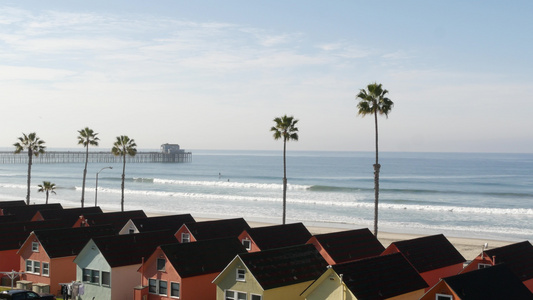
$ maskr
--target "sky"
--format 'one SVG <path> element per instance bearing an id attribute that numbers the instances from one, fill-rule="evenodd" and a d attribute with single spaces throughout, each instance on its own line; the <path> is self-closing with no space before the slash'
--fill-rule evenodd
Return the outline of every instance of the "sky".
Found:
<path id="1" fill-rule="evenodd" d="M 84 148 L 77 144 L 78 130 L 88 126 L 99 134 L 101 150 L 111 149 L 116 136 L 126 135 L 134 139 L 140 149 L 157 149 L 162 143 L 178 143 L 184 149 L 282 150 L 282 141 L 272 139 L 273 118 L 289 115 L 298 119 L 299 141 L 289 142 L 288 150 L 374 151 L 374 118 L 358 116 L 356 94 L 370 83 L 382 83 L 394 105 L 388 117 L 382 116 L 378 119 L 380 151 L 449 152 L 508 152 L 533 153 L 533 1 L 410 1 L 312 1 L 233 1 L 128 0 L 106 1 L 12 0 L 0 2 L 0 147 L 11 147 L 23 133 L 36 132 L 49 148 Z"/>

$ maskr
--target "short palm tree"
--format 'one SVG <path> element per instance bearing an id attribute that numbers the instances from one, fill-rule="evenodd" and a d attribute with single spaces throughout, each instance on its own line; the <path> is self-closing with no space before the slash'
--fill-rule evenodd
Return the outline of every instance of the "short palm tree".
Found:
<path id="1" fill-rule="evenodd" d="M 127 155 L 131 156 L 135 156 L 137 152 L 136 145 L 135 141 L 127 136 L 121 136 L 117 137 L 113 147 L 111 151 L 115 156 L 121 156 L 123 163 L 122 181 L 121 188 L 121 211 L 124 211 L 124 191 L 125 177 L 126 157 Z"/>
<path id="2" fill-rule="evenodd" d="M 23 136 L 18 138 L 19 142 L 13 144 L 15 147 L 15 153 L 19 153 L 25 150 L 29 151 L 28 152 L 28 164 L 27 185 L 27 189 L 26 202 L 28 206 L 30 203 L 30 197 L 31 175 L 31 168 L 33 160 L 33 156 L 38 157 L 38 155 L 44 153 L 46 147 L 44 146 L 45 142 L 38 137 L 35 132 L 34 132 L 27 135 L 23 133 Z"/>
<path id="3" fill-rule="evenodd" d="M 89 151 L 89 146 L 98 146 L 99 137 L 97 137 L 98 133 L 96 133 L 91 129 L 87 127 L 78 131 L 79 134 L 78 139 L 78 144 L 82 144 L 86 149 L 85 168 L 84 166 L 83 177 L 82 189 L 81 202 L 81 207 L 84 208 L 84 199 L 86 179 L 88 161 Z"/>
<path id="4" fill-rule="evenodd" d="M 283 210 L 282 223 L 285 224 L 286 222 L 286 196 L 287 188 L 286 165 L 286 143 L 291 140 L 298 141 L 298 129 L 296 125 L 299 121 L 292 116 L 283 115 L 285 116 L 275 118 L 273 121 L 275 122 L 275 126 L 271 127 L 270 131 L 274 132 L 273 133 L 274 140 L 283 139 L 283 169 L 284 173 L 283 178 Z"/>
<path id="5" fill-rule="evenodd" d="M 55 184 L 48 181 L 43 181 L 43 184 L 39 184 L 38 186 L 39 188 L 38 192 L 45 192 L 46 194 L 46 204 L 48 204 L 49 194 L 50 193 L 56 194 L 55 189 L 56 188 Z"/>
<path id="6" fill-rule="evenodd" d="M 379 182 L 380 165 L 378 159 L 378 114 L 388 116 L 394 104 L 390 99 L 386 97 L 388 91 L 382 87 L 382 84 L 372 83 L 367 86 L 367 90 L 361 89 L 355 98 L 360 100 L 357 106 L 358 108 L 358 114 L 362 116 L 373 115 L 375 123 L 375 146 L 376 152 L 375 152 L 374 177 L 375 202 L 374 213 L 374 234 L 377 238 L 378 228 L 378 216 Z"/>

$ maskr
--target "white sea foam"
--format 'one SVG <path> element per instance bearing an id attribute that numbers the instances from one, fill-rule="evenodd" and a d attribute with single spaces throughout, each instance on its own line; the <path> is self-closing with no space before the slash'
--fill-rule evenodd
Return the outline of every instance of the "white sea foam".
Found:
<path id="1" fill-rule="evenodd" d="M 221 187 L 229 188 L 248 189 L 266 189 L 279 190 L 283 188 L 283 184 L 265 183 L 245 183 L 241 182 L 221 181 L 194 181 L 178 180 L 162 179 L 156 178 L 152 181 L 157 184 L 167 184 L 189 186 Z M 287 188 L 291 190 L 305 190 L 310 188 L 311 186 L 304 185 L 300 185 L 288 184 Z"/>

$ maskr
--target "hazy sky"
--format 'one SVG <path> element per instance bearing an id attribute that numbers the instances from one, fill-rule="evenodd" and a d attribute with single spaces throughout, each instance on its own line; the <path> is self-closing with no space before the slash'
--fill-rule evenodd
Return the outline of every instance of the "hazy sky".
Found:
<path id="1" fill-rule="evenodd" d="M 276 1 L 182 1 L 176 0 L 136 1 L 11 0 L 0 3 L 0 147 L 10 147 L 22 133 L 36 132 L 51 148 L 77 148 L 77 130 L 87 126 L 99 133 L 101 151 L 111 147 L 117 135 L 127 135 L 135 140 L 140 148 L 157 148 L 164 143 L 177 143 L 186 149 L 282 149 L 282 142 L 273 140 L 270 128 L 275 117 L 289 114 L 299 119 L 300 141 L 288 144 L 289 150 L 321 150 L 374 151 L 374 119 L 357 115 L 355 94 L 371 82 L 383 83 L 395 105 L 388 118 L 379 118 L 381 151 L 533 152 L 533 1 Z"/>

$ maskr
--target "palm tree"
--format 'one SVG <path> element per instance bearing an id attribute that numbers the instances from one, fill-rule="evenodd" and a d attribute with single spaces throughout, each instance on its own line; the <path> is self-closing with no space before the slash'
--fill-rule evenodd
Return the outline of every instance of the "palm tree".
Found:
<path id="1" fill-rule="evenodd" d="M 380 165 L 378 159 L 378 114 L 387 116 L 395 103 L 385 96 L 389 92 L 382 88 L 382 84 L 372 83 L 367 86 L 367 90 L 363 89 L 357 94 L 356 99 L 361 99 L 357 105 L 358 109 L 358 114 L 363 116 L 370 115 L 374 115 L 375 127 L 375 146 L 376 152 L 375 154 L 374 175 L 375 205 L 374 210 L 374 234 L 377 238 L 378 228 L 378 210 L 379 188 L 379 177 Z"/>
<path id="2" fill-rule="evenodd" d="M 41 184 L 38 185 L 39 189 L 38 192 L 45 192 L 46 194 L 46 204 L 48 204 L 49 193 L 52 192 L 50 193 L 56 194 L 55 189 L 56 188 L 55 184 L 48 181 L 43 181 L 43 182 L 42 186 Z"/>
<path id="3" fill-rule="evenodd" d="M 298 128 L 295 126 L 299 121 L 292 116 L 283 115 L 285 116 L 275 118 L 273 121 L 277 124 L 270 129 L 273 133 L 274 140 L 283 139 L 283 168 L 284 172 L 283 183 L 283 212 L 282 221 L 284 225 L 286 221 L 286 195 L 287 189 L 286 166 L 286 143 L 291 140 L 298 141 Z"/>
<path id="4" fill-rule="evenodd" d="M 99 137 L 97 137 L 98 133 L 94 133 L 92 129 L 86 127 L 83 129 L 78 131 L 79 134 L 78 139 L 78 144 L 82 144 L 86 149 L 85 168 L 84 166 L 83 177 L 82 189 L 81 202 L 81 207 L 84 208 L 84 198 L 86 178 L 88 161 L 89 151 L 89 145 L 94 146 L 98 146 Z"/>
<path id="5" fill-rule="evenodd" d="M 127 136 L 118 136 L 111 151 L 115 156 L 122 156 L 123 166 L 122 178 L 121 191 L 121 211 L 124 211 L 124 193 L 125 173 L 126 159 L 126 155 L 135 156 L 137 152 L 136 145 L 133 139 L 131 139 Z"/>
<path id="6" fill-rule="evenodd" d="M 27 191 L 26 202 L 28 206 L 30 203 L 30 197 L 31 175 L 31 169 L 33 156 L 39 157 L 37 155 L 44 153 L 46 148 L 44 145 L 45 142 L 38 137 L 35 132 L 34 132 L 27 135 L 23 133 L 23 136 L 18 138 L 19 142 L 12 145 L 16 147 L 15 151 L 16 155 L 24 150 L 28 150 L 28 163 L 27 186 Z"/>

